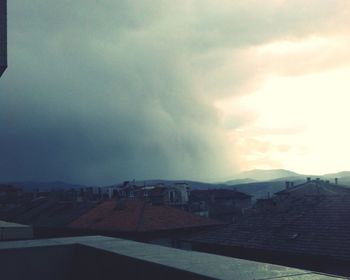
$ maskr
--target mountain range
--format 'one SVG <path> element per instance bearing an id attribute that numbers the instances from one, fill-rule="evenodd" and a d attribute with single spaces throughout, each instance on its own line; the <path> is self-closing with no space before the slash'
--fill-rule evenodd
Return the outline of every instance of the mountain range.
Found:
<path id="1" fill-rule="evenodd" d="M 175 183 L 188 183 L 192 189 L 204 189 L 227 188 L 236 189 L 240 191 L 245 192 L 251 195 L 256 199 L 266 197 L 285 188 L 285 181 L 292 181 L 296 184 L 304 182 L 308 176 L 314 178 L 318 177 L 331 180 L 335 178 L 339 178 L 339 183 L 343 185 L 350 185 L 350 171 L 344 171 L 336 173 L 331 173 L 323 175 L 306 175 L 283 169 L 272 169 L 268 170 L 258 169 L 247 171 L 238 174 L 231 179 L 223 182 L 211 183 L 187 180 L 164 180 L 160 179 L 150 180 L 138 180 L 134 183 L 139 186 L 157 184 L 161 183 L 165 185 L 171 185 Z M 20 181 L 16 182 L 7 182 L 2 184 L 18 186 L 27 191 L 31 191 L 35 189 L 41 190 L 64 189 L 81 189 L 79 188 L 89 187 L 85 185 L 66 183 L 61 181 L 45 182 L 25 181 Z M 114 186 L 120 184 L 120 183 L 112 185 Z"/>
<path id="2" fill-rule="evenodd" d="M 268 170 L 260 169 L 255 169 L 253 170 L 246 171 L 239 173 L 234 179 L 236 180 L 241 179 L 249 180 L 247 179 L 258 181 L 266 181 L 273 180 L 281 178 L 290 177 L 305 176 L 291 171 L 283 169 L 272 169 Z M 229 180 L 227 183 L 230 182 Z"/>

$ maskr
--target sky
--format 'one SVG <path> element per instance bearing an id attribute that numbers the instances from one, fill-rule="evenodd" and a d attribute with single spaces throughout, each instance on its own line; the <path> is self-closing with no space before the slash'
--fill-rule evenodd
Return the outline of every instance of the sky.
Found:
<path id="1" fill-rule="evenodd" d="M 11 0 L 8 4 L 8 68 L 0 81 L 0 181 L 36 180 L 43 181 L 59 180 L 87 184 L 108 184 L 131 179 L 188 179 L 210 181 L 229 179 L 241 170 L 283 168 L 306 174 L 319 174 L 349 169 L 350 159 L 348 123 L 350 116 L 349 103 L 350 51 L 350 2 L 342 0 L 219 0 L 180 0 L 176 1 L 148 0 L 92 0 L 58 1 L 36 0 L 29 1 Z"/>

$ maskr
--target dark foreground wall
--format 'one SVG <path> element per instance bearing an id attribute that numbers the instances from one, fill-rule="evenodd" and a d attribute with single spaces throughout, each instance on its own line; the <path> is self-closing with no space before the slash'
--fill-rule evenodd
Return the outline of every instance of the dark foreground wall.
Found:
<path id="1" fill-rule="evenodd" d="M 6 251 L 6 255 L 0 254 L 1 279 L 17 280 L 21 279 L 32 280 L 30 279 L 71 280 L 75 280 L 80 279 L 89 280 L 104 279 L 102 280 L 127 279 L 162 279 L 163 276 L 170 280 L 187 279 L 213 279 L 213 278 L 195 274 L 188 271 L 182 271 L 171 267 L 161 266 L 155 263 L 147 262 L 107 251 L 76 244 L 77 245 L 70 245 L 41 247 L 12 250 Z"/>
<path id="2" fill-rule="evenodd" d="M 5 70 L 7 66 L 7 19 L 6 4 L 6 0 L 0 0 L 0 77 Z"/>
<path id="3" fill-rule="evenodd" d="M 0 279 L 13 280 L 25 279 L 30 280 L 44 279 L 61 280 L 72 280 L 82 279 L 87 280 L 132 279 L 165 279 L 169 280 L 188 279 L 198 280 L 213 279 L 231 280 L 270 279 L 282 278 L 286 279 L 315 280 L 331 280 L 336 278 L 307 271 L 285 267 L 195 252 L 186 251 L 114 238 L 96 236 L 94 237 L 82 237 L 6 242 L 0 242 Z"/>
<path id="4" fill-rule="evenodd" d="M 229 246 L 224 246 L 216 244 L 210 244 L 198 243 L 192 242 L 191 246 L 193 250 L 197 251 L 238 258 L 254 260 L 255 261 L 280 265 L 321 272 L 328 274 L 339 275 L 350 279 L 350 261 L 337 259 L 330 257 L 318 255 L 302 254 L 295 254 L 279 251 L 272 251 L 249 248 Z"/>

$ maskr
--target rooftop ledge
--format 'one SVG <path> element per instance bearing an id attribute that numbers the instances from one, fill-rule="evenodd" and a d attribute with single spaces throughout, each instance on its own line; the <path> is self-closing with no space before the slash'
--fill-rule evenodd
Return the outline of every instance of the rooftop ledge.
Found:
<path id="1" fill-rule="evenodd" d="M 33 238 L 33 230 L 31 226 L 18 224 L 9 222 L 3 221 L 0 220 L 0 241 L 5 240 L 16 240 L 29 239 Z"/>
<path id="2" fill-rule="evenodd" d="M 205 253 L 193 252 L 113 238 L 98 236 L 80 237 L 19 241 L 0 242 L 0 264 L 1 278 L 10 280 L 19 279 L 52 279 L 56 280 L 67 279 L 82 279 L 86 280 L 93 279 L 231 279 L 262 279 L 303 279 L 307 280 L 342 279 L 334 277 L 297 269 L 263 263 L 220 256 Z"/>

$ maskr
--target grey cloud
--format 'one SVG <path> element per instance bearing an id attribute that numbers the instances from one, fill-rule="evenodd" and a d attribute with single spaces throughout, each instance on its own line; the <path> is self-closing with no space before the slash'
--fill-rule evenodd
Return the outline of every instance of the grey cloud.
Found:
<path id="1" fill-rule="evenodd" d="M 220 63 L 212 64 L 219 56 L 224 63 L 225 57 L 220 50 L 237 50 L 242 47 L 265 42 L 277 37 L 315 32 L 327 13 L 327 9 L 336 9 L 327 1 L 320 10 L 313 11 L 314 19 L 311 25 L 307 25 L 311 9 L 299 11 L 299 7 L 287 5 L 280 11 L 261 5 L 259 1 L 238 1 L 226 9 L 216 12 L 213 5 L 216 1 L 184 1 L 183 5 L 169 1 L 125 0 L 46 1 L 42 0 L 25 1 L 13 0 L 9 6 L 9 69 L 0 82 L 0 180 L 65 180 L 75 182 L 104 184 L 131 178 L 171 178 L 210 179 L 229 176 L 236 168 L 229 152 L 230 148 L 224 125 L 220 122 L 212 103 L 214 96 L 201 92 L 194 80 L 202 70 L 205 78 L 211 68 L 221 67 Z M 229 84 L 237 86 L 250 80 L 249 71 L 238 61 Z M 211 59 L 207 59 L 213 51 L 218 53 Z M 235 127 L 239 127 L 240 120 L 236 120 Z"/>
<path id="2" fill-rule="evenodd" d="M 194 23 L 193 41 L 198 48 L 206 50 L 215 47 L 222 47 L 226 48 L 230 45 L 238 48 L 261 44 L 274 40 L 282 38 L 298 38 L 312 34 L 320 34 L 331 28 L 338 27 L 339 23 L 344 20 L 343 10 L 349 7 L 344 1 L 335 1 L 327 0 L 323 1 L 313 0 L 305 2 L 301 0 L 291 1 L 265 1 L 252 0 L 250 1 L 225 1 L 222 7 L 215 1 L 208 0 L 206 1 L 194 1 L 197 14 L 197 19 Z"/>
<path id="3" fill-rule="evenodd" d="M 326 36 L 330 34 L 344 33 L 344 28 L 350 24 L 345 11 L 349 9 L 349 4 L 342 1 L 322 1 L 313 0 L 305 2 L 300 0 L 292 1 L 226 1 L 222 7 L 215 1 L 208 0 L 203 2 L 194 1 L 197 15 L 192 22 L 191 45 L 190 49 L 194 50 L 195 72 L 205 72 L 204 77 L 205 87 L 210 88 L 217 98 L 223 98 L 228 96 L 244 94 L 257 88 L 265 76 L 270 71 L 279 72 L 276 74 L 290 74 L 293 69 L 285 67 L 287 62 L 285 57 L 273 60 L 268 56 L 264 59 L 252 57 L 246 57 L 242 51 L 280 40 L 296 41 L 313 36 Z M 298 61 L 292 56 L 288 59 L 294 63 L 294 71 L 304 72 L 308 70 L 314 70 L 318 65 L 309 66 L 312 64 L 321 64 L 315 59 L 311 59 L 312 55 L 306 60 Z M 229 69 L 221 69 L 225 64 L 229 63 Z M 339 59 L 335 61 L 333 56 L 333 64 L 339 64 Z M 272 69 L 277 64 L 281 67 Z"/>
<path id="4" fill-rule="evenodd" d="M 157 16 L 129 1 L 119 2 L 106 1 L 101 6 L 95 1 L 65 1 L 53 4 L 43 1 L 32 1 L 29 5 L 14 1 L 10 10 L 10 32 L 9 43 L 11 66 L 1 85 L 0 107 L 1 115 L 0 128 L 1 132 L 0 151 L 0 180 L 51 180 L 58 179 L 76 182 L 104 184 L 131 178 L 213 178 L 228 171 L 228 160 L 223 151 L 225 145 L 224 134 L 216 125 L 216 115 L 212 108 L 198 96 L 194 94 L 185 60 L 172 41 L 168 42 L 165 34 L 162 42 L 156 40 L 159 35 L 147 30 Z"/>

